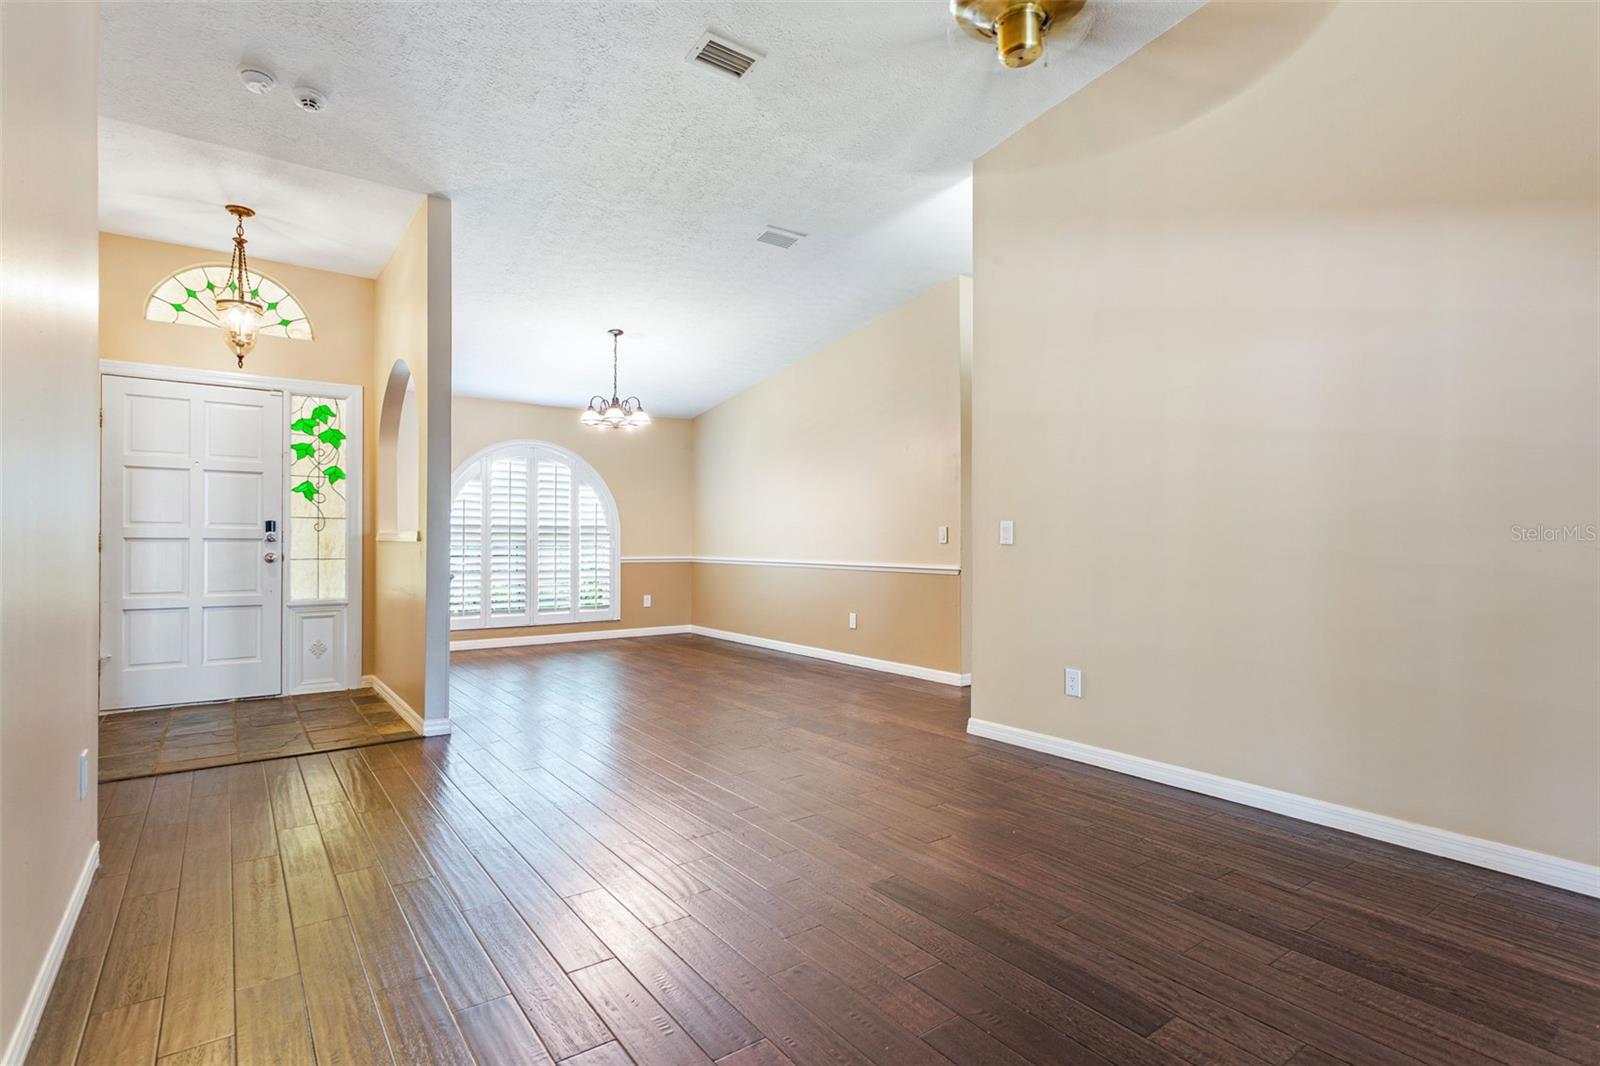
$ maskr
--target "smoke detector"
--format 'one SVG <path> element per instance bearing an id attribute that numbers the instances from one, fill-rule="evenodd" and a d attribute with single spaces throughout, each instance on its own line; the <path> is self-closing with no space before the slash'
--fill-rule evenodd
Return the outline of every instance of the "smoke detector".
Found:
<path id="1" fill-rule="evenodd" d="M 328 104 L 326 94 L 312 87 L 301 85 L 295 87 L 293 91 L 296 105 L 306 112 L 313 113 L 319 113 L 327 109 Z"/>
<path id="2" fill-rule="evenodd" d="M 255 95 L 263 96 L 269 94 L 276 85 L 276 78 L 269 72 L 257 68 L 243 67 L 238 73 L 247 91 Z"/>
<path id="3" fill-rule="evenodd" d="M 744 78 L 759 59 L 764 58 L 764 53 L 708 31 L 699 40 L 685 59 L 699 68 L 736 80 Z"/>
<path id="4" fill-rule="evenodd" d="M 804 238 L 806 234 L 769 225 L 756 239 L 758 243 L 762 243 L 782 249 L 788 249 L 795 245 L 800 239 Z"/>

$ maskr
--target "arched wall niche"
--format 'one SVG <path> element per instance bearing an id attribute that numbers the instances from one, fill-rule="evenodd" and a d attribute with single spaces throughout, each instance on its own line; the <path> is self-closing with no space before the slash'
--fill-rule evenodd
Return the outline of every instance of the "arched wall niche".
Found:
<path id="1" fill-rule="evenodd" d="M 378 486 L 378 538 L 386 540 L 418 540 L 420 525 L 420 485 L 421 441 L 415 380 L 405 360 L 396 360 L 386 381 L 379 421 L 377 462 Z"/>

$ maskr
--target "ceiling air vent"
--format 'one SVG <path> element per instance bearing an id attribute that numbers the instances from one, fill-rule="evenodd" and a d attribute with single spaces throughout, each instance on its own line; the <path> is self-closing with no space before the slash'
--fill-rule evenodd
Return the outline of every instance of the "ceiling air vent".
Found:
<path id="1" fill-rule="evenodd" d="M 771 245 L 783 249 L 789 249 L 807 234 L 770 226 L 755 238 L 760 243 Z"/>
<path id="2" fill-rule="evenodd" d="M 687 57 L 688 61 L 705 69 L 736 79 L 742 79 L 764 54 L 756 50 L 708 32 L 701 37 Z"/>

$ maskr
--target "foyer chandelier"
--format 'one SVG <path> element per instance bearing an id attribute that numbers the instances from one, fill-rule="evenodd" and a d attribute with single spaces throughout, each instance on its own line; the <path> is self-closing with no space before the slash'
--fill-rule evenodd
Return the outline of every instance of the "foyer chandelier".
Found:
<path id="1" fill-rule="evenodd" d="M 603 430 L 623 429 L 632 430 L 649 425 L 651 421 L 640 400 L 635 396 L 619 400 L 617 382 L 618 341 L 624 332 L 620 329 L 612 329 L 608 331 L 613 338 L 613 391 L 610 400 L 601 395 L 594 395 L 580 418 L 581 424 Z"/>
<path id="2" fill-rule="evenodd" d="M 233 250 L 226 284 L 214 301 L 219 323 L 224 331 L 225 344 L 234 355 L 240 368 L 244 366 L 244 357 L 255 347 L 264 309 L 258 295 L 258 282 L 252 281 L 249 273 L 243 220 L 255 216 L 252 208 L 230 203 L 225 209 L 236 218 Z"/>

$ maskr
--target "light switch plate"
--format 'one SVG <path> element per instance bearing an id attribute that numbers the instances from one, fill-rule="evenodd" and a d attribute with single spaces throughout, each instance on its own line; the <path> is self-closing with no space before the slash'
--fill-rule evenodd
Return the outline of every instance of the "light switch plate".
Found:
<path id="1" fill-rule="evenodd" d="M 940 526 L 938 529 L 938 543 L 942 545 L 949 543 L 949 531 L 947 526 Z"/>
<path id="2" fill-rule="evenodd" d="M 999 524 L 999 543 L 1002 545 L 1014 545 L 1014 525 L 1012 520 L 1002 520 Z"/>
<path id="3" fill-rule="evenodd" d="M 854 630 L 857 628 L 857 616 L 855 612 L 849 612 L 848 617 L 848 625 L 849 629 Z"/>

